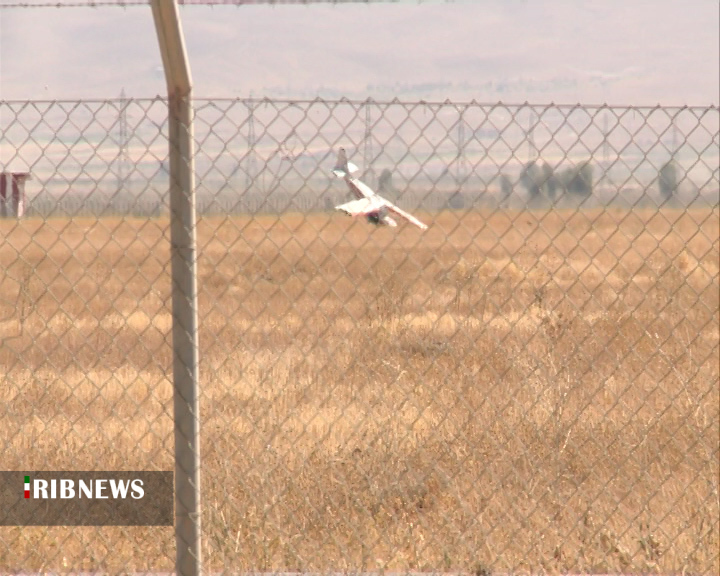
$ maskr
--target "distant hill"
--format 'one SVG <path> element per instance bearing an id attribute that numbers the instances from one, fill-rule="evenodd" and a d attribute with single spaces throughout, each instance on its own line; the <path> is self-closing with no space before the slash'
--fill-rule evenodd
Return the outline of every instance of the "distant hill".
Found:
<path id="1" fill-rule="evenodd" d="M 208 97 L 265 96 L 302 97 L 331 96 L 508 101 L 665 104 L 710 104 L 718 101 L 720 59 L 718 26 L 719 6 L 715 0 L 699 0 L 689 5 L 673 0 L 605 1 L 601 3 L 564 0 L 550 2 L 494 1 L 447 4 L 403 4 L 215 7 L 186 7 L 181 10 L 197 95 Z M 150 11 L 147 7 L 112 8 L 18 9 L 0 11 L 0 99 L 110 98 L 118 96 L 123 88 L 129 97 L 151 97 L 165 92 L 160 58 Z"/>

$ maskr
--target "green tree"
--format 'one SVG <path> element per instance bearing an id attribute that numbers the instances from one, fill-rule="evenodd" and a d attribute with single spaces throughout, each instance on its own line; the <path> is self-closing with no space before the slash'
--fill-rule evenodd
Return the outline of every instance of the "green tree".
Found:
<path id="1" fill-rule="evenodd" d="M 509 177 L 504 173 L 502 173 L 499 178 L 499 183 L 501 194 L 500 202 L 506 202 L 512 194 L 513 190 L 513 184 Z"/>
<path id="2" fill-rule="evenodd" d="M 543 170 L 544 181 L 543 190 L 545 194 L 550 200 L 555 201 L 557 197 L 560 184 L 557 176 L 550 165 L 544 163 Z"/>
<path id="3" fill-rule="evenodd" d="M 382 170 L 382 171 L 378 180 L 378 193 L 384 196 L 394 196 L 394 189 L 392 181 L 392 172 L 386 168 Z"/>
<path id="4" fill-rule="evenodd" d="M 541 163 L 532 161 L 524 165 L 520 175 L 520 183 L 526 190 L 530 198 L 533 199 L 539 196 L 543 190 L 543 187 L 546 182 L 546 175 Z"/>
<path id="5" fill-rule="evenodd" d="M 677 191 L 679 181 L 677 164 L 672 159 L 660 168 L 658 179 L 658 183 L 661 196 L 665 199 L 672 197 Z"/>
<path id="6" fill-rule="evenodd" d="M 532 161 L 524 165 L 520 177 L 520 183 L 527 191 L 531 199 L 538 197 L 543 195 L 550 198 L 554 198 L 557 187 L 557 182 L 552 167 L 545 163 Z"/>
<path id="7" fill-rule="evenodd" d="M 592 195 L 593 189 L 593 168 L 588 160 L 578 165 L 566 169 L 560 174 L 559 183 L 563 190 L 567 193 L 586 198 Z"/>
<path id="8" fill-rule="evenodd" d="M 461 192 L 457 191 L 449 197 L 448 204 L 451 209 L 458 210 L 465 208 L 465 199 Z"/>

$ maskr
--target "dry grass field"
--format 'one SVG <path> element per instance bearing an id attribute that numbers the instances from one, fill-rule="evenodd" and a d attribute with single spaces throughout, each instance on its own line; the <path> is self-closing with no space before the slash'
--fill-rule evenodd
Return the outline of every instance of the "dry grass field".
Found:
<path id="1" fill-rule="evenodd" d="M 642 573 L 719 573 L 719 248 L 718 210 L 610 210 L 445 213 L 421 215 L 433 225 L 424 234 L 408 228 L 379 229 L 335 215 L 203 219 L 198 227 L 200 304 L 204 559 L 209 570 L 405 571 Z M 173 469 L 168 220 L 106 219 L 0 221 L 0 438 L 3 469 Z M 0 571 L 81 570 L 121 571 L 172 570 L 175 553 L 171 528 L 11 528 L 0 528 Z"/>

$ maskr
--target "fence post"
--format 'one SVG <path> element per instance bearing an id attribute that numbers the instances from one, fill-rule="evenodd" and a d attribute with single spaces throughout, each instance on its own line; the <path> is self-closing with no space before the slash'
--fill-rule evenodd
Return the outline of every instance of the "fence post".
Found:
<path id="1" fill-rule="evenodd" d="M 0 218 L 5 218 L 7 215 L 7 182 L 6 175 L 10 174 L 5 172 L 0 172 Z"/>
<path id="2" fill-rule="evenodd" d="M 166 77 L 168 92 L 169 130 L 170 211 L 172 286 L 174 411 L 175 431 L 175 499 L 176 575 L 198 576 L 201 572 L 200 461 L 199 447 L 199 386 L 197 312 L 196 245 L 196 228 L 191 87 L 191 77 L 178 13 L 177 0 L 152 0 L 152 10 Z"/>

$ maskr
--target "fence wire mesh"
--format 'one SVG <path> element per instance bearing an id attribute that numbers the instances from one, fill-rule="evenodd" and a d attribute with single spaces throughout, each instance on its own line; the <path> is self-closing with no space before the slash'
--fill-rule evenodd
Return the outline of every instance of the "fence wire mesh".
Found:
<path id="1" fill-rule="evenodd" d="M 195 100 L 200 322 L 204 561 L 207 570 L 353 572 L 719 572 L 719 458 L 719 111 L 716 107 L 692 108 L 270 100 Z M 6 469 L 173 469 L 167 137 L 167 101 L 122 99 L 108 101 L 0 102 L 2 189 L 0 308 L 3 461 Z M 171 528 L 2 528 L 0 532 L 0 570 L 171 571 L 175 555 Z M 345 147 L 365 183 L 430 225 L 429 229 L 375 227 L 332 210 L 352 195 L 331 173 L 338 148 Z"/>

